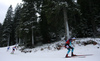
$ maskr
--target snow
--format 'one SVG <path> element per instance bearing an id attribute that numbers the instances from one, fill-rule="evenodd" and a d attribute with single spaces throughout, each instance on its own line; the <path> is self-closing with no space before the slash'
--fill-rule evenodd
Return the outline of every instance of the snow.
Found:
<path id="1" fill-rule="evenodd" d="M 67 52 L 67 48 L 66 50 L 63 46 L 61 49 L 61 50 L 54 49 L 53 47 L 54 47 L 58 44 L 64 43 L 64 40 L 61 41 L 59 41 L 55 43 L 50 44 L 46 44 L 42 46 L 31 49 L 25 49 L 28 50 L 32 50 L 32 52 L 31 53 L 27 52 L 29 53 L 23 53 L 19 50 L 20 48 L 16 50 L 14 54 L 10 54 L 12 50 L 12 47 L 14 46 L 10 46 L 10 50 L 8 51 L 7 52 L 7 47 L 4 47 L 0 48 L 0 61 L 100 61 L 100 55 L 99 57 L 100 53 L 100 48 L 96 48 L 99 47 L 100 47 L 100 45 L 99 44 L 95 45 L 92 44 L 84 46 L 85 45 L 78 46 L 80 45 L 75 44 L 75 45 L 74 49 L 75 47 L 74 53 L 79 55 L 92 54 L 94 55 L 87 56 L 84 58 L 74 57 L 76 58 L 64 58 Z M 81 39 L 77 39 L 76 41 L 80 41 L 78 40 L 83 41 L 89 40 L 92 38 L 87 38 L 83 39 L 85 38 L 79 38 Z M 98 42 L 100 42 L 100 38 L 95 38 L 94 40 Z M 47 49 L 47 48 L 49 45 L 50 49 L 51 50 Z M 41 48 L 45 48 L 44 50 L 41 50 Z M 69 57 L 71 54 L 70 52 Z"/>

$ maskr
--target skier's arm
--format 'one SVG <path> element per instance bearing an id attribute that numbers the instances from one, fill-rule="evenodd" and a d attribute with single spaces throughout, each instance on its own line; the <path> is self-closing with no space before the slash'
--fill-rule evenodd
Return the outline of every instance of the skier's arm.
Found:
<path id="1" fill-rule="evenodd" d="M 73 40 L 72 45 L 74 48 L 75 46 L 75 42 Z"/>
<path id="2" fill-rule="evenodd" d="M 70 44 L 68 44 L 72 47 L 75 47 L 74 42 L 70 42 Z"/>

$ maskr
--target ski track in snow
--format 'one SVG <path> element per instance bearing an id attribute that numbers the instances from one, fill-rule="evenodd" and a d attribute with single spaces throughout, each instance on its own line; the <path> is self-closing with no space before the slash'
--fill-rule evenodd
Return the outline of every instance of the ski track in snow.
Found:
<path id="1" fill-rule="evenodd" d="M 31 53 L 22 53 L 18 50 L 16 50 L 14 54 L 10 54 L 12 50 L 11 51 L 12 47 L 11 45 L 9 52 L 8 50 L 7 52 L 7 47 L 0 48 L 0 61 L 100 61 L 100 48 L 96 48 L 98 47 L 98 45 L 94 45 L 90 44 L 92 45 L 82 46 L 84 45 L 80 46 L 75 44 L 75 48 L 74 46 L 75 50 L 74 48 L 74 53 L 78 55 L 92 54 L 94 54 L 90 56 L 86 56 L 85 58 L 74 57 L 76 58 L 65 58 L 66 52 L 67 54 L 67 49 L 63 48 L 60 50 L 54 50 L 56 51 L 52 50 L 45 50 L 41 51 L 39 50 L 36 52 L 32 51 Z M 71 54 L 70 52 L 69 57 Z M 85 40 L 87 40 L 86 38 Z M 39 49 L 38 47 L 37 49 Z"/>

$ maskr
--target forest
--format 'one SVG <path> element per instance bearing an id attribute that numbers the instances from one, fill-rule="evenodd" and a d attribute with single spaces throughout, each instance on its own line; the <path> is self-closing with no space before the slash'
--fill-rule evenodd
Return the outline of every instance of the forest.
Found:
<path id="1" fill-rule="evenodd" d="M 76 0 L 78 1 L 72 0 L 21 0 L 24 2 L 20 4 L 17 4 L 15 9 L 13 11 L 13 9 L 12 5 L 9 6 L 4 20 L 3 24 L 0 23 L 0 47 L 8 46 L 18 44 L 21 46 L 23 46 L 27 47 L 32 48 L 36 46 L 44 44 L 58 41 L 67 34 L 68 34 L 68 32 L 66 32 L 66 20 L 69 29 L 69 35 L 72 37 L 81 38 L 92 37 L 97 38 L 95 37 L 100 37 L 100 4 L 100 0 Z"/>

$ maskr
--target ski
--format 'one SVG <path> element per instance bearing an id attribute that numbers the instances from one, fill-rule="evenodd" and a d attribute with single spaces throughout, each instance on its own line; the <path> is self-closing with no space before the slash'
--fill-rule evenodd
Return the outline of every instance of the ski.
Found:
<path id="1" fill-rule="evenodd" d="M 94 54 L 84 54 L 82 55 L 75 55 L 78 56 L 92 56 Z"/>
<path id="2" fill-rule="evenodd" d="M 75 58 L 77 57 L 78 58 L 85 58 L 85 56 L 71 56 L 67 57 L 64 58 Z"/>
<path id="3" fill-rule="evenodd" d="M 92 56 L 94 54 L 83 54 L 85 55 L 80 55 L 72 56 L 64 57 L 67 58 L 75 58 L 76 57 L 81 58 L 85 58 L 87 56 Z"/>

